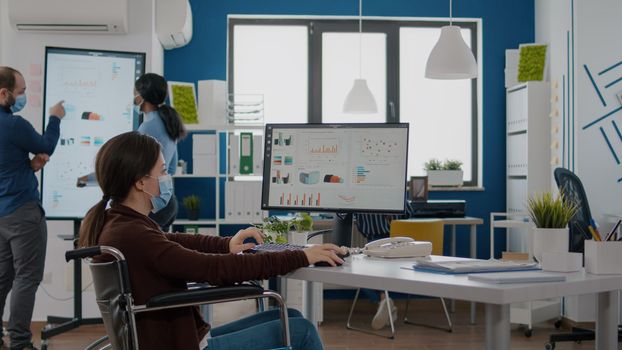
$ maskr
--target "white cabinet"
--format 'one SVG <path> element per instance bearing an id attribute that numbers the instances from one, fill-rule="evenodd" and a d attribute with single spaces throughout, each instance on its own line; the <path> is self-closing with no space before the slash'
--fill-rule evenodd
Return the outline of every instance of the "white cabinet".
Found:
<path id="1" fill-rule="evenodd" d="M 522 220 L 527 210 L 526 206 L 529 196 L 550 190 L 550 120 L 549 116 L 550 106 L 550 88 L 548 82 L 528 82 L 507 89 L 506 101 L 507 105 L 506 117 L 506 192 L 507 220 L 496 221 L 491 213 L 491 232 L 496 227 L 504 227 L 507 231 L 507 250 L 527 252 L 532 257 L 530 224 Z M 532 324 L 558 317 L 560 313 L 560 299 L 553 299 L 511 305 L 510 318 L 512 323 L 526 324 L 527 328 L 524 334 L 531 336 Z"/>
<path id="2" fill-rule="evenodd" d="M 550 168 L 550 152 L 549 148 L 550 138 L 550 122 L 549 117 L 550 103 L 549 99 L 550 93 L 549 82 L 527 82 L 507 89 L 506 144 L 506 183 L 507 213 L 525 213 L 527 200 L 530 195 L 549 190 Z M 525 235 L 510 235 L 509 249 L 513 250 L 525 245 L 518 241 Z M 521 229 L 511 227 L 510 232 Z"/>

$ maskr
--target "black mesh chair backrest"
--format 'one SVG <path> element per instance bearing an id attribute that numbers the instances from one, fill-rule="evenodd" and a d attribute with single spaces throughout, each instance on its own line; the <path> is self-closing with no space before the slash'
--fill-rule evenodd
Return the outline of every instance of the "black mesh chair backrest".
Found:
<path id="1" fill-rule="evenodd" d="M 554 171 L 554 177 L 559 189 L 563 194 L 566 200 L 573 203 L 577 206 L 577 212 L 569 223 L 570 233 L 569 251 L 573 252 L 584 252 L 584 244 L 585 234 L 589 232 L 588 226 L 590 226 L 591 214 L 586 193 L 580 179 L 574 173 L 567 169 L 563 168 L 556 168 Z"/>
<path id="2" fill-rule="evenodd" d="M 126 310 L 126 302 L 121 285 L 121 277 L 120 269 L 122 264 L 118 261 L 102 263 L 89 263 L 92 276 L 96 299 L 112 349 L 119 350 L 131 350 L 132 346 L 128 312 Z"/>

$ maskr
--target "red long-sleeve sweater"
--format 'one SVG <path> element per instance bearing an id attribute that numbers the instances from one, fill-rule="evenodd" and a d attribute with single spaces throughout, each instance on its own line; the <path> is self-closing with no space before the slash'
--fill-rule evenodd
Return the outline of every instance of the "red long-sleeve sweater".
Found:
<path id="1" fill-rule="evenodd" d="M 134 300 L 136 304 L 143 304 L 151 297 L 158 294 L 186 290 L 186 282 L 207 282 L 212 285 L 224 285 L 251 280 L 263 279 L 288 273 L 298 268 L 310 265 L 303 251 L 293 251 L 259 254 L 229 254 L 229 238 L 199 235 L 163 233 L 152 220 L 128 207 L 116 203 L 106 213 L 105 223 L 97 244 L 115 247 L 123 253 L 127 261 Z M 201 319 L 197 306 L 137 314 L 137 320 L 139 345 L 141 349 L 198 349 L 199 342 L 209 330 L 209 326 Z"/>

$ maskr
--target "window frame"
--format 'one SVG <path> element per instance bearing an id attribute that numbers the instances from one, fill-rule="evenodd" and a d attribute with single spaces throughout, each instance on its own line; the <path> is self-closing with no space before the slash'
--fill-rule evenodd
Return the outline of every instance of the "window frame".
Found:
<path id="1" fill-rule="evenodd" d="M 307 111 L 308 123 L 322 123 L 322 33 L 329 32 L 358 32 L 358 17 L 336 17 L 332 16 L 320 17 L 251 16 L 232 15 L 228 17 L 227 58 L 227 71 L 228 93 L 233 93 L 234 71 L 233 61 L 234 35 L 234 27 L 238 25 L 306 26 L 308 34 L 308 106 Z M 405 27 L 432 28 L 439 28 L 449 25 L 449 21 L 442 19 L 437 20 L 378 17 L 363 17 L 363 32 L 385 33 L 387 35 L 386 52 L 387 71 L 386 75 L 387 99 L 386 113 L 387 123 L 400 123 L 400 61 L 400 28 Z M 481 76 L 471 79 L 471 180 L 462 182 L 464 186 L 479 186 L 481 162 L 480 155 L 482 144 L 479 138 L 481 129 L 479 112 L 480 95 L 484 92 L 479 89 Z M 479 57 L 478 52 L 481 46 L 479 33 L 481 22 L 480 18 L 470 20 L 454 20 L 453 24 L 470 30 L 471 44 L 471 49 L 475 57 Z M 481 73 L 481 59 L 478 59 L 478 69 Z"/>

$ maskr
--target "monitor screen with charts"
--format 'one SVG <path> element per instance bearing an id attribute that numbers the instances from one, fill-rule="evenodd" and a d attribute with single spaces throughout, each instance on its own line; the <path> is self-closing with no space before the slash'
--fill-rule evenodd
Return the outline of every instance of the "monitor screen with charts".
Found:
<path id="1" fill-rule="evenodd" d="M 121 133 L 135 130 L 138 126 L 138 115 L 133 111 L 134 81 L 144 73 L 145 53 L 118 52 L 47 47 L 45 61 L 44 128 L 49 121 L 48 108 L 63 99 L 66 114 L 61 123 L 58 143 L 49 163 L 43 169 L 41 185 L 42 204 L 46 211 L 46 217 L 54 219 L 80 219 L 86 214 L 87 210 L 101 199 L 101 191 L 97 184 L 81 188 L 76 187 L 77 177 L 94 172 L 94 162 L 97 152 L 106 141 Z"/>
<path id="2" fill-rule="evenodd" d="M 403 123 L 385 124 L 266 124 L 264 169 L 262 199 L 262 209 L 349 213 L 356 212 L 380 212 L 391 213 L 404 212 L 408 141 L 408 124 Z"/>

